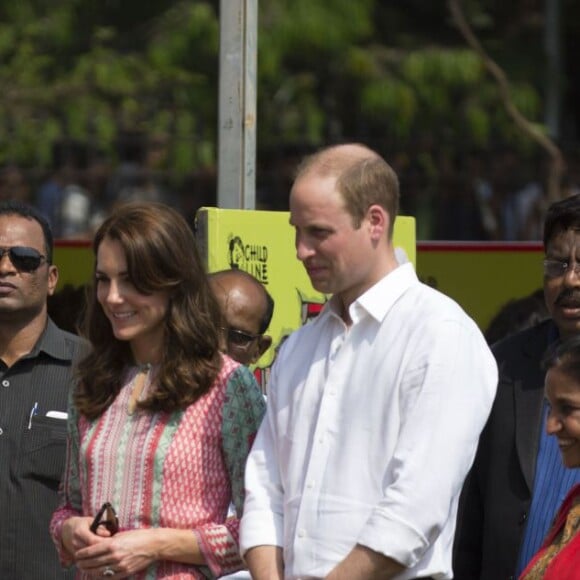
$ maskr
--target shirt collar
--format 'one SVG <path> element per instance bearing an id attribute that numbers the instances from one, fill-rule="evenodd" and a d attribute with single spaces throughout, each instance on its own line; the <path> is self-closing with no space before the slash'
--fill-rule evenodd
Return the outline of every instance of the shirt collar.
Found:
<path id="1" fill-rule="evenodd" d="M 62 332 L 49 317 L 45 328 L 31 352 L 28 356 L 33 357 L 37 356 L 41 351 L 53 358 L 68 361 L 72 360 L 72 353 Z"/>
<path id="2" fill-rule="evenodd" d="M 349 307 L 349 315 L 354 325 L 365 315 L 371 315 L 376 321 L 381 322 L 398 299 L 410 287 L 419 282 L 412 263 L 405 263 L 390 272 L 355 300 Z M 338 298 L 334 295 L 325 306 L 324 311 L 331 312 L 340 317 L 341 307 L 338 303 Z"/>
<path id="3" fill-rule="evenodd" d="M 394 270 L 389 273 L 352 303 L 349 308 L 349 313 L 354 325 L 367 313 L 374 318 L 377 322 L 381 322 L 401 295 L 403 295 L 409 287 L 417 283 L 418 279 L 411 263 L 407 263 L 399 266 Z"/>

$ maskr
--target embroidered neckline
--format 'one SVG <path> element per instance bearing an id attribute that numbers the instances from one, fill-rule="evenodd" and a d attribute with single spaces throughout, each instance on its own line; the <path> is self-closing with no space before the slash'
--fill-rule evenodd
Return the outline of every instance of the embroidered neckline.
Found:
<path id="1" fill-rule="evenodd" d="M 135 365 L 137 369 L 137 373 L 148 373 L 151 369 L 153 365 L 150 363 L 141 363 L 143 364 L 139 364 Z"/>
<path id="2" fill-rule="evenodd" d="M 150 372 L 152 368 L 152 363 L 143 363 L 145 364 L 135 365 L 136 372 L 131 382 L 131 386 L 129 398 L 127 405 L 127 414 L 132 415 L 134 414 L 141 399 L 143 394 L 151 382 L 150 377 Z"/>

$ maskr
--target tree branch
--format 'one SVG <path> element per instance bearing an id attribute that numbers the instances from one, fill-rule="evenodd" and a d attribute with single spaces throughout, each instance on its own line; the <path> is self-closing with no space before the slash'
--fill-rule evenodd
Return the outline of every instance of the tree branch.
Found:
<path id="1" fill-rule="evenodd" d="M 503 70 L 485 51 L 466 19 L 462 9 L 460 0 L 448 0 L 449 8 L 454 22 L 468 44 L 481 58 L 485 68 L 495 80 L 498 86 L 501 100 L 507 112 L 518 128 L 535 141 L 547 152 L 550 158 L 550 163 L 546 186 L 548 202 L 552 202 L 561 198 L 561 179 L 564 168 L 564 159 L 561 151 L 552 139 L 531 122 L 517 109 L 510 95 L 509 84 L 506 74 Z"/>

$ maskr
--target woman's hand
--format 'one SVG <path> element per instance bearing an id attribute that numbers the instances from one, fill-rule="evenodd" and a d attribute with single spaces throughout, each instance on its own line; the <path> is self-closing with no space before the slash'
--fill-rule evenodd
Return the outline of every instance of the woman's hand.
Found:
<path id="1" fill-rule="evenodd" d="M 105 570 L 110 568 L 115 574 L 108 577 L 114 580 L 125 578 L 142 570 L 158 559 L 156 544 L 156 529 L 142 529 L 120 532 L 111 537 L 103 537 L 92 534 L 94 541 L 89 545 L 85 545 L 73 553 L 76 565 L 85 573 L 96 578 L 102 578 Z"/>
<path id="2" fill-rule="evenodd" d="M 92 522 L 92 517 L 71 517 L 64 522 L 62 528 L 62 543 L 66 551 L 73 557 L 77 551 L 94 543 L 97 537 L 89 529 Z"/>

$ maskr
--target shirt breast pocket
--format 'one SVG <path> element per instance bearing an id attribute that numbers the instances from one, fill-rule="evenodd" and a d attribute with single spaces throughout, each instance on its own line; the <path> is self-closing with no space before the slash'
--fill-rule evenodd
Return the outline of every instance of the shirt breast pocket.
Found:
<path id="1" fill-rule="evenodd" d="M 35 479 L 49 480 L 56 489 L 63 473 L 65 462 L 67 429 L 66 420 L 36 415 L 31 418 L 30 429 L 25 429 L 22 441 L 21 467 L 23 476 Z"/>

